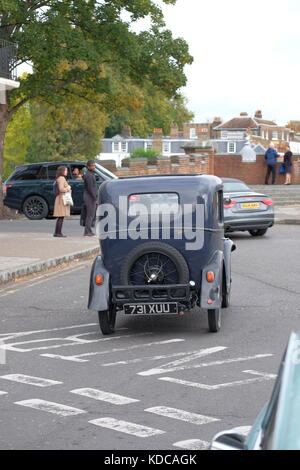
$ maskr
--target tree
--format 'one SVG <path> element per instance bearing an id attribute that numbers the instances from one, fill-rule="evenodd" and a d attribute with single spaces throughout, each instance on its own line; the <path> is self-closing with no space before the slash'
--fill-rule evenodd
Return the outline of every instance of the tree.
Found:
<path id="1" fill-rule="evenodd" d="M 31 117 L 32 121 L 32 130 L 26 158 L 27 162 L 61 160 L 92 159 L 101 152 L 101 137 L 103 134 L 106 123 L 106 115 L 95 105 L 81 99 L 75 101 L 73 97 L 68 97 L 60 103 L 60 106 L 47 104 L 42 102 L 34 102 L 30 104 Z"/>
<path id="2" fill-rule="evenodd" d="M 16 65 L 31 63 L 34 71 L 21 84 L 19 89 L 7 92 L 7 104 L 0 104 L 0 188 L 2 188 L 3 157 L 3 144 L 8 123 L 19 108 L 30 100 L 37 98 L 51 104 L 59 104 L 62 98 L 68 96 L 76 96 L 93 102 L 93 92 L 101 96 L 98 104 L 106 110 L 113 95 L 111 76 L 105 72 L 109 68 L 115 70 L 123 77 L 129 77 L 132 82 L 141 85 L 145 79 L 162 90 L 171 99 L 179 88 L 185 85 L 184 65 L 192 61 L 186 42 L 182 39 L 173 39 L 171 33 L 164 28 L 162 12 L 154 0 L 0 0 L 0 37 L 18 45 Z M 132 30 L 131 25 L 138 20 L 150 16 L 151 24 L 149 31 L 137 33 Z M 166 3 L 174 4 L 177 0 L 162 0 Z M 0 193 L 0 207 L 2 204 L 2 189 Z"/>

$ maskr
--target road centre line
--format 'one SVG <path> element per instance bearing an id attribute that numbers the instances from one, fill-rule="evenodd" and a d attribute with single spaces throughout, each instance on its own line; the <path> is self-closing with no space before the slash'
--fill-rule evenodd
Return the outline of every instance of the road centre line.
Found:
<path id="1" fill-rule="evenodd" d="M 172 372 L 181 370 L 185 370 L 197 368 L 208 367 L 218 365 L 228 364 L 230 363 L 241 362 L 250 360 L 264 358 L 273 356 L 273 354 L 256 354 L 258 355 L 228 359 L 215 361 L 204 363 L 189 365 L 170 367 L 172 363 L 166 364 L 160 367 L 161 368 L 152 369 L 138 373 L 138 375 L 146 376 L 153 375 L 157 375 L 162 374 L 168 372 Z"/>
<path id="2" fill-rule="evenodd" d="M 127 397 L 117 394 L 107 392 L 99 390 L 92 388 L 82 388 L 80 389 L 71 390 L 70 394 L 71 393 L 72 393 L 83 396 L 101 401 L 107 402 L 116 405 L 124 405 L 139 402 L 140 400 Z"/>
<path id="3" fill-rule="evenodd" d="M 0 391 L 0 396 L 5 395 L 9 394 L 8 393 L 4 391 Z"/>
<path id="4" fill-rule="evenodd" d="M 30 376 L 22 374 L 7 374 L 9 375 L 0 376 L 0 379 L 3 379 L 15 382 L 42 387 L 47 387 L 59 384 L 62 384 L 63 382 L 46 379 L 38 377 Z"/>
<path id="5" fill-rule="evenodd" d="M 89 423 L 102 427 L 113 430 L 143 438 L 152 437 L 150 436 L 160 435 L 166 432 L 161 430 L 145 426 L 139 425 L 138 424 L 121 420 L 118 420 L 114 418 L 104 417 L 106 418 L 102 418 L 89 421 Z"/>
<path id="6" fill-rule="evenodd" d="M 0 344 L 0 349 L 8 351 L 21 352 L 25 353 L 35 351 L 54 349 L 79 345 L 96 343 L 109 341 L 124 338 L 150 335 L 154 334 L 151 332 L 144 332 L 146 333 L 141 333 L 130 335 L 114 336 L 102 338 L 95 340 L 74 340 L 75 336 L 71 337 L 66 337 L 60 338 L 58 337 L 32 340 L 23 342 L 10 343 L 6 343 Z M 49 342 L 52 341 L 71 341 L 71 343 L 65 343 L 53 345 L 45 346 L 41 346 L 33 348 L 26 348 L 28 349 L 21 348 L 17 348 L 16 345 L 43 343 Z"/>
<path id="7" fill-rule="evenodd" d="M 123 348 L 114 348 L 109 350 L 99 351 L 70 356 L 63 355 L 47 354 L 41 354 L 42 357 L 45 357 L 77 362 L 88 362 L 90 359 L 81 359 L 85 357 L 90 357 L 98 355 L 102 355 L 111 353 L 128 351 L 145 347 L 150 347 L 156 345 L 162 345 L 180 342 L 186 341 L 183 339 L 173 339 L 171 340 L 159 341 L 130 346 Z"/>
<path id="8" fill-rule="evenodd" d="M 259 375 L 259 377 L 251 379 L 248 379 L 230 382 L 213 385 L 209 385 L 201 383 L 198 383 L 190 381 L 178 379 L 170 377 L 162 377 L 157 380 L 159 380 L 186 386 L 212 391 L 221 389 L 229 387 L 244 385 L 252 383 L 261 382 L 268 380 L 272 380 L 276 379 L 276 375 L 272 374 L 262 373 L 255 371 L 242 371 L 250 373 L 254 375 Z"/>
<path id="9" fill-rule="evenodd" d="M 198 439 L 192 439 L 188 440 L 180 441 L 174 443 L 173 446 L 176 447 L 187 450 L 208 450 L 210 446 L 209 442 Z"/>
<path id="10" fill-rule="evenodd" d="M 27 289 L 48 281 L 62 277 L 66 275 L 80 270 L 85 269 L 86 266 L 80 266 L 64 272 L 59 274 L 54 274 L 50 277 L 45 275 L 39 277 L 43 277 L 43 279 L 37 281 L 33 280 L 30 284 L 26 285 L 18 286 L 18 288 L 13 290 L 9 290 L 3 293 L 2 292 L 1 294 L 2 290 L 0 292 L 0 298 L 6 296 L 15 294 L 20 291 L 23 290 Z"/>
<path id="11" fill-rule="evenodd" d="M 220 421 L 219 419 L 195 413 L 188 412 L 184 410 L 163 406 L 156 406 L 158 407 L 153 407 L 145 409 L 144 411 L 156 414 L 156 415 L 163 416 L 169 418 L 176 419 L 194 424 L 199 425 L 207 424 L 213 422 Z"/>
<path id="12" fill-rule="evenodd" d="M 63 417 L 72 416 L 80 414 L 86 413 L 86 411 L 76 408 L 57 403 L 44 400 L 40 399 L 29 399 L 26 400 L 15 402 L 15 404 L 35 409 L 41 411 L 52 413 Z"/>

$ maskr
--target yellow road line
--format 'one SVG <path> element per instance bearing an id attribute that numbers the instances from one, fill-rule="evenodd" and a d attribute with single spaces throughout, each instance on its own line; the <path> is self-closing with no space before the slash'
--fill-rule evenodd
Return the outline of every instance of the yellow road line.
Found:
<path id="1" fill-rule="evenodd" d="M 32 282 L 27 285 L 23 286 L 20 285 L 18 288 L 14 289 L 10 289 L 6 291 L 6 289 L 4 289 L 0 292 L 0 298 L 6 296 L 14 294 L 21 290 L 23 290 L 40 284 L 55 278 L 55 279 L 80 270 L 85 269 L 86 265 L 82 266 L 78 266 L 74 268 L 68 268 L 59 274 L 55 273 L 49 273 L 39 276 L 32 281 Z"/>

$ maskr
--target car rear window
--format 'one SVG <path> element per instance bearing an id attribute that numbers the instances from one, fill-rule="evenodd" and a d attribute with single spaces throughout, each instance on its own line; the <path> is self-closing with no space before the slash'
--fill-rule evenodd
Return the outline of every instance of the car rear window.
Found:
<path id="1" fill-rule="evenodd" d="M 246 192 L 250 191 L 250 189 L 247 185 L 242 182 L 226 182 L 224 183 L 223 184 L 224 188 L 223 191 L 224 193 L 231 192 Z"/>
<path id="2" fill-rule="evenodd" d="M 25 167 L 17 168 L 15 172 L 13 174 L 9 179 L 10 180 L 34 180 L 39 179 L 39 175 L 41 168 L 41 166 L 36 166 L 32 167 Z"/>
<path id="3" fill-rule="evenodd" d="M 141 193 L 139 194 L 133 194 L 129 196 L 128 201 L 128 215 L 136 215 L 137 213 L 152 214 L 162 214 L 177 213 L 179 209 L 179 197 L 177 193 Z"/>

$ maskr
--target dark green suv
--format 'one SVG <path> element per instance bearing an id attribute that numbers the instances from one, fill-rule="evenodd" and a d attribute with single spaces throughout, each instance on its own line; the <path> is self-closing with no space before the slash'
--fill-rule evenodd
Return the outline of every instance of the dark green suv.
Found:
<path id="1" fill-rule="evenodd" d="M 23 213 L 28 218 L 32 220 L 37 220 L 53 216 L 53 212 L 55 197 L 53 190 L 53 185 L 58 166 L 63 165 L 68 168 L 68 174 L 67 179 L 72 188 L 72 196 L 74 203 L 71 212 L 74 214 L 79 214 L 83 204 L 83 198 L 84 184 L 83 179 L 79 179 L 74 176 L 74 170 L 77 169 L 82 176 L 87 171 L 86 162 L 76 161 L 61 161 L 59 162 L 47 162 L 21 165 L 17 167 L 13 173 L 5 182 L 3 186 L 4 196 L 4 204 Z M 96 164 L 95 174 L 98 186 L 104 181 L 118 178 L 115 175 L 100 165 Z"/>

